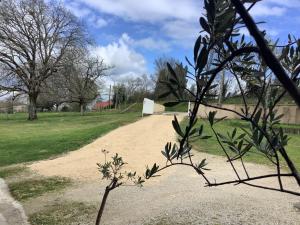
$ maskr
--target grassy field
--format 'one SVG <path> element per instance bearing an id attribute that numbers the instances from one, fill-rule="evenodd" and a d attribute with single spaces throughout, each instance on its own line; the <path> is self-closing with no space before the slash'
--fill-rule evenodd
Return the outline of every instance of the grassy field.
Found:
<path id="1" fill-rule="evenodd" d="M 84 222 L 88 221 L 92 221 L 96 217 L 95 213 L 97 209 L 92 206 L 79 202 L 66 202 L 62 204 L 57 202 L 56 204 L 46 208 L 39 212 L 33 214 L 29 216 L 29 220 L 30 224 L 35 225 L 55 225 L 78 224 L 85 224 Z"/>
<path id="2" fill-rule="evenodd" d="M 57 191 L 61 190 L 67 186 L 71 184 L 71 182 L 69 179 L 60 177 L 50 177 L 50 178 L 28 179 L 11 183 L 8 184 L 11 193 L 14 198 L 19 201 L 24 201 L 30 198 L 34 198 L 42 195 L 45 193 L 53 191 Z"/>
<path id="3" fill-rule="evenodd" d="M 80 116 L 79 113 L 38 113 L 39 119 L 36 121 L 26 121 L 27 114 L 21 114 L 23 113 L 11 115 L 0 114 L 0 166 L 4 166 L 12 164 L 25 162 L 44 159 L 66 152 L 77 149 L 80 147 L 89 143 L 96 138 L 122 125 L 130 123 L 139 119 L 141 113 L 135 112 L 130 112 L 122 114 L 115 112 L 88 113 L 84 116 Z"/>
<path id="4" fill-rule="evenodd" d="M 199 139 L 196 139 L 192 141 L 193 148 L 201 152 L 205 152 L 211 154 L 224 156 L 224 154 L 212 132 L 207 120 L 199 119 L 198 124 L 196 125 L 204 124 L 204 131 L 205 135 L 210 135 L 213 137 L 208 139 L 203 140 Z M 290 139 L 287 147 L 287 151 L 290 157 L 295 163 L 297 168 L 300 170 L 300 150 L 299 152 L 300 144 L 300 135 L 293 134 L 289 134 Z M 215 125 L 215 129 L 220 133 L 226 135 L 227 130 L 230 134 L 235 127 L 239 128 L 242 127 L 247 128 L 247 123 L 237 120 L 225 120 L 221 122 L 216 124 Z M 258 163 L 263 164 L 269 164 L 271 165 L 269 161 L 264 157 L 260 155 L 253 153 L 247 153 L 245 157 L 246 161 Z M 292 128 L 296 129 L 296 128 L 300 129 L 300 125 L 287 125 L 285 124 L 281 126 L 284 128 Z M 187 121 L 183 121 L 182 124 L 183 124 Z"/>
<path id="5" fill-rule="evenodd" d="M 180 103 L 176 105 L 171 107 L 165 107 L 165 111 L 174 112 L 187 112 L 188 110 L 188 103 Z"/>

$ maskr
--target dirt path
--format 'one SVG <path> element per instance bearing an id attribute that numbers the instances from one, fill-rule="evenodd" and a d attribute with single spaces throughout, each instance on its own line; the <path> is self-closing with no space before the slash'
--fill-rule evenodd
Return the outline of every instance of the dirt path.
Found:
<path id="1" fill-rule="evenodd" d="M 171 123 L 173 116 L 159 115 L 153 115 L 131 124 L 124 126 L 113 131 L 78 150 L 69 153 L 61 157 L 50 160 L 41 161 L 31 165 L 30 168 L 42 175 L 50 176 L 55 175 L 68 177 L 83 180 L 99 180 L 100 176 L 95 163 L 104 162 L 104 155 L 100 150 L 105 149 L 109 151 L 109 157 L 117 153 L 122 156 L 124 161 L 128 163 L 127 169 L 136 171 L 140 174 L 144 173 L 146 164 L 151 165 L 156 162 L 162 163 L 163 157 L 162 159 L 160 151 L 167 141 L 174 141 L 174 135 Z"/>
<path id="2" fill-rule="evenodd" d="M 213 188 L 205 188 L 203 180 L 193 171 L 188 168 L 174 167 L 164 172 L 161 177 L 156 178 L 146 183 L 144 188 L 121 188 L 116 190 L 110 195 L 103 220 L 106 225 L 128 225 L 155 224 L 154 220 L 170 221 L 170 223 L 165 222 L 160 224 L 189 224 L 193 225 L 204 224 L 241 224 L 282 225 L 286 224 L 295 225 L 300 225 L 300 213 L 292 205 L 300 201 L 299 197 L 241 185 L 235 186 L 230 185 Z M 152 116 L 113 131 L 79 150 L 65 155 L 59 158 L 35 163 L 30 166 L 34 171 L 47 176 L 57 175 L 69 177 L 77 180 L 77 185 L 69 189 L 64 193 L 55 198 L 60 199 L 85 202 L 91 204 L 98 205 L 105 183 L 100 180 L 95 164 L 104 160 L 101 149 L 105 148 L 111 152 L 118 152 L 129 164 L 130 168 L 140 173 L 144 172 L 145 165 L 155 163 L 164 164 L 160 151 L 167 141 L 174 141 L 175 137 L 171 123 L 172 116 L 159 115 L 161 116 Z M 223 181 L 234 177 L 232 170 L 222 157 L 196 153 L 195 161 L 207 158 L 211 171 L 206 173 L 212 180 Z M 271 169 L 265 166 L 247 163 L 251 176 L 268 173 Z M 292 189 L 299 189 L 292 179 L 287 179 L 283 181 Z M 32 207 L 37 199 L 25 204 L 26 212 L 36 211 Z M 276 179 L 268 179 L 262 183 L 277 187 Z M 93 224 L 93 220 L 89 222 L 83 224 Z"/>

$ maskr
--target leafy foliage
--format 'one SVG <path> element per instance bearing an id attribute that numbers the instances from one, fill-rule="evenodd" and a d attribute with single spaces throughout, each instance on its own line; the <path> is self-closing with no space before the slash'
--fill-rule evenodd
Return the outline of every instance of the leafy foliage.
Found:
<path id="1" fill-rule="evenodd" d="M 99 209 L 96 221 L 96 225 L 100 225 L 102 215 L 105 207 L 107 198 L 110 192 L 116 188 L 121 186 L 128 185 L 127 183 L 130 182 L 137 186 L 142 187 L 142 185 L 145 181 L 139 176 L 137 176 L 136 172 L 128 172 L 124 171 L 124 165 L 127 165 L 126 164 L 123 160 L 117 153 L 113 156 L 111 161 L 106 161 L 107 154 L 110 152 L 104 149 L 103 148 L 102 152 L 105 156 L 105 161 L 103 164 L 99 163 L 98 164 L 97 163 L 99 172 L 102 174 L 102 179 L 104 179 L 110 181 L 109 185 L 106 186 L 102 201 L 101 202 L 100 209 Z M 153 169 L 154 170 L 149 173 L 154 174 L 157 170 Z"/>
<path id="2" fill-rule="evenodd" d="M 136 185 L 141 187 L 144 182 L 144 180 L 139 176 L 137 176 L 136 172 L 131 172 L 123 171 L 124 167 L 127 163 L 124 162 L 122 158 L 117 153 L 113 156 L 111 161 L 105 161 L 102 165 L 101 163 L 97 163 L 99 172 L 102 174 L 102 179 L 105 179 L 111 181 L 112 186 L 110 186 L 111 190 L 115 188 L 124 184 L 129 181 L 133 182 Z M 109 152 L 106 150 L 102 150 L 102 151 L 105 155 L 105 159 L 107 157 L 106 156 Z"/>
<path id="3" fill-rule="evenodd" d="M 277 115 L 276 106 L 288 91 L 297 103 L 300 97 L 298 91 L 290 92 L 289 87 L 294 90 L 294 86 L 299 85 L 300 61 L 300 40 L 289 35 L 289 42 L 283 46 L 278 45 L 278 40 L 274 42 L 268 38 L 265 31 L 256 32 L 258 28 L 249 15 L 249 10 L 254 7 L 258 1 L 244 1 L 234 0 L 230 1 L 216 0 L 204 0 L 205 15 L 198 20 L 202 31 L 195 42 L 193 62 L 186 57 L 188 68 L 185 76 L 193 85 L 193 90 L 183 87 L 188 96 L 181 95 L 175 87 L 180 85 L 178 79 L 179 75 L 170 64 L 166 64 L 171 77 L 163 83 L 169 89 L 160 96 L 165 97 L 170 94 L 176 97 L 176 101 L 172 100 L 164 105 L 173 106 L 182 102 L 193 101 L 193 108 L 186 127 L 182 127 L 175 115 L 172 125 L 178 136 L 179 145 L 167 143 L 162 153 L 166 160 L 166 164 L 163 168 L 155 163 L 151 169 L 147 168 L 145 178 L 155 177 L 162 170 L 174 165 L 183 165 L 192 167 L 205 179 L 207 186 L 214 186 L 233 183 L 250 185 L 247 181 L 277 176 L 279 188 L 271 188 L 263 186 L 255 185 L 257 187 L 286 192 L 291 194 L 300 195 L 300 193 L 284 189 L 281 179 L 282 176 L 292 176 L 300 184 L 300 175 L 286 152 L 285 148 L 289 139 L 281 128 L 275 130 L 275 126 L 280 126 L 280 118 L 284 115 Z M 235 114 L 248 123 L 249 129 L 235 127 L 232 132 L 216 131 L 215 124 L 223 121 L 227 117 L 219 117 L 216 111 L 209 112 L 207 117 L 211 129 L 217 140 L 222 151 L 230 164 L 238 180 L 219 183 L 210 181 L 203 170 L 207 170 L 207 163 L 204 158 L 200 163 L 193 163 L 192 147 L 190 141 L 196 138 L 203 139 L 211 138 L 207 135 L 204 135 L 203 126 L 195 127 L 197 123 L 197 115 L 200 105 L 206 106 L 230 112 Z M 236 82 L 239 90 L 239 94 L 243 100 L 243 106 L 240 111 L 226 108 L 219 105 L 209 104 L 209 99 L 216 97 L 215 90 L 219 85 L 218 80 L 221 73 L 231 76 Z M 244 155 L 250 150 L 258 152 L 258 157 L 266 157 L 276 168 L 276 174 L 269 174 L 265 176 L 250 177 L 246 166 L 243 162 Z M 239 30 L 244 27 L 251 29 L 256 43 L 245 37 Z M 239 174 L 235 164 L 236 159 L 241 162 L 246 178 Z M 280 168 L 281 163 L 287 163 L 291 173 L 283 174 Z M 247 100 L 249 93 L 256 99 L 254 106 L 250 106 Z M 244 87 L 242 80 L 247 81 Z M 283 72 L 285 77 L 281 76 Z"/>

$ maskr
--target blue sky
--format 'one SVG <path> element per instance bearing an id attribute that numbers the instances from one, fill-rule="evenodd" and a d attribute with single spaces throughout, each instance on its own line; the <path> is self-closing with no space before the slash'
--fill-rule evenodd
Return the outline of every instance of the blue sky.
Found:
<path id="1" fill-rule="evenodd" d="M 164 56 L 172 56 L 184 62 L 184 56 L 191 56 L 194 41 L 200 29 L 198 23 L 198 19 L 203 12 L 203 0 L 150 0 L 146 1 L 138 0 L 64 0 L 64 5 L 87 24 L 88 30 L 96 42 L 96 46 L 91 51 L 104 59 L 107 63 L 115 66 L 113 71 L 114 77 L 133 76 L 137 76 L 141 74 L 152 74 L 154 71 L 154 61 L 157 57 Z M 287 33 L 291 33 L 300 38 L 300 0 L 262 0 L 251 12 L 257 21 L 265 21 L 261 28 L 266 29 L 269 35 L 275 39 L 279 38 L 283 44 L 287 41 Z"/>

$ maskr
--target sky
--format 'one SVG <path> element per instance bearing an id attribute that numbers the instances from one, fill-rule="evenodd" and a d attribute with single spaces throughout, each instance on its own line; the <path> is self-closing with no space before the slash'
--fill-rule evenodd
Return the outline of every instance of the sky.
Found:
<path id="1" fill-rule="evenodd" d="M 156 58 L 166 56 L 171 56 L 185 63 L 184 56 L 190 57 L 196 37 L 201 29 L 198 22 L 200 17 L 203 13 L 203 0 L 92 0 L 64 0 L 65 6 L 86 24 L 89 33 L 95 41 L 96 45 L 92 47 L 91 51 L 95 54 L 104 59 L 107 64 L 115 66 L 111 72 L 114 81 L 120 77 L 146 75 L 154 74 L 154 62 Z M 280 38 L 281 43 L 287 43 L 287 33 L 293 34 L 297 37 L 300 37 L 300 0 L 263 0 L 255 6 L 251 12 L 256 21 L 263 21 L 267 23 L 260 25 L 260 29 L 265 29 L 270 37 L 274 39 Z"/>

